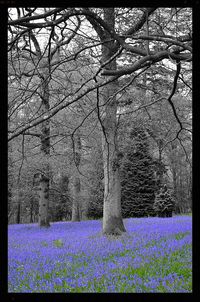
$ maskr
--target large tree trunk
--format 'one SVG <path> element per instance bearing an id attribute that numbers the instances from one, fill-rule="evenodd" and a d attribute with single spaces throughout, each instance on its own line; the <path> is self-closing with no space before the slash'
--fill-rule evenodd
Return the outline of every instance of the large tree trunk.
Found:
<path id="1" fill-rule="evenodd" d="M 81 220 L 86 220 L 89 218 L 87 217 L 88 211 L 88 202 L 87 198 L 83 198 L 85 199 L 81 201 Z"/>
<path id="2" fill-rule="evenodd" d="M 116 98 L 114 95 L 117 89 L 117 81 L 109 84 L 103 89 L 103 97 L 105 105 L 105 114 L 102 122 L 103 127 L 102 144 L 103 153 L 104 169 L 104 178 L 105 182 L 104 193 L 103 220 L 103 233 L 109 235 L 109 234 L 120 235 L 121 233 L 126 231 L 123 223 L 121 211 L 121 187 L 120 182 L 118 161 L 117 150 L 117 136 L 116 129 L 117 131 L 116 120 L 117 105 Z M 114 41 L 103 43 L 102 50 L 102 61 L 103 63 L 109 59 L 113 56 L 113 50 L 115 46 Z M 104 21 L 109 25 L 111 29 L 114 29 L 114 8 L 104 8 Z M 115 58 L 112 62 L 106 65 L 106 69 L 116 69 L 116 62 Z M 110 39 L 109 35 L 105 33 L 105 40 Z"/>
<path id="3" fill-rule="evenodd" d="M 49 180 L 50 170 L 49 166 L 50 146 L 50 123 L 48 119 L 41 124 L 41 149 L 43 156 L 44 161 L 43 164 L 43 173 L 41 173 L 40 177 L 39 194 L 40 198 L 39 201 L 39 226 L 42 227 L 50 227 L 49 218 Z M 50 105 L 49 104 L 49 89 L 48 85 L 49 81 L 49 76 L 48 78 L 49 72 L 48 68 L 47 66 L 45 71 L 44 69 L 43 77 L 41 83 L 41 96 L 42 94 L 41 103 L 42 101 L 41 108 L 41 113 L 42 113 L 48 116 L 49 112 Z"/>
<path id="4" fill-rule="evenodd" d="M 77 169 L 76 173 L 75 171 L 75 176 L 73 184 L 73 190 L 72 209 L 72 221 L 80 221 L 81 215 L 80 202 L 81 202 L 80 198 L 81 186 L 80 178 L 78 169 L 79 169 L 81 158 L 81 141 L 79 133 L 77 133 L 77 135 L 75 138 L 75 162 Z"/>

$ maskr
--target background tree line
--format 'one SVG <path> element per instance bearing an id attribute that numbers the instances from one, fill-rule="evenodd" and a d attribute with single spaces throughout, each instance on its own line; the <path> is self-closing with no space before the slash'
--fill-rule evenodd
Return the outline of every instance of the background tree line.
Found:
<path id="1" fill-rule="evenodd" d="M 82 219 L 103 217 L 103 233 L 120 233 L 125 231 L 122 218 L 131 216 L 136 217 L 155 215 L 168 216 L 164 209 L 168 208 L 169 212 L 182 213 L 192 210 L 192 189 L 191 149 L 192 115 L 191 102 L 192 21 L 190 8 L 83 8 L 11 8 L 8 12 L 8 142 L 8 223 L 39 222 L 39 226 L 50 226 L 50 221 L 69 220 L 78 221 Z"/>

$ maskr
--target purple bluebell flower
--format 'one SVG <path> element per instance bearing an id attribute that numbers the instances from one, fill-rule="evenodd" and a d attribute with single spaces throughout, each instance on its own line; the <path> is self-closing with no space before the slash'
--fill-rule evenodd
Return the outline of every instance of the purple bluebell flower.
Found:
<path id="1" fill-rule="evenodd" d="M 124 220 L 127 233 L 118 238 L 104 237 L 101 232 L 102 226 L 102 221 L 62 222 L 52 223 L 50 228 L 42 230 L 35 224 L 8 225 L 8 284 L 9 292 L 191 292 L 192 252 L 191 246 L 192 240 L 192 218 L 188 216 L 176 216 L 171 218 L 132 218 Z"/>

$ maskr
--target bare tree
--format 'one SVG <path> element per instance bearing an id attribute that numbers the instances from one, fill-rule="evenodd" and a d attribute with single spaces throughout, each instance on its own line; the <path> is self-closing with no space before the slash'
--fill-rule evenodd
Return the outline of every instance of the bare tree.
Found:
<path id="1" fill-rule="evenodd" d="M 116 118 L 117 108 L 117 104 L 115 92 L 118 88 L 118 84 L 116 80 L 106 86 L 102 92 L 103 96 L 103 100 L 106 104 L 104 116 L 102 119 L 99 117 L 102 127 L 102 147 L 103 151 L 104 173 L 104 195 L 103 218 L 103 233 L 108 234 L 116 234 L 118 235 L 125 231 L 125 229 L 122 218 L 121 209 L 121 188 L 119 174 L 119 169 L 117 155 L 118 155 Z M 111 38 L 109 33 L 105 31 L 101 34 L 99 29 L 101 43 L 102 41 L 102 65 L 111 60 L 109 64 L 106 64 L 106 69 L 116 70 L 116 59 L 110 60 L 114 53 L 116 47 L 114 41 L 105 42 Z M 111 31 L 114 30 L 115 24 L 114 8 L 104 8 L 104 21 L 110 29 Z"/>

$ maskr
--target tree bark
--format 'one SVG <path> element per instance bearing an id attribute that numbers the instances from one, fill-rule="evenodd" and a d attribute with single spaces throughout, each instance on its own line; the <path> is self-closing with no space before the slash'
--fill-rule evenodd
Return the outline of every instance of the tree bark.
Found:
<path id="1" fill-rule="evenodd" d="M 116 98 L 114 95 L 117 89 L 117 83 L 116 81 L 107 85 L 103 90 L 103 99 L 106 104 L 104 108 L 106 112 L 102 121 L 103 131 L 102 140 L 102 144 L 104 167 L 104 179 L 105 183 L 104 192 L 103 219 L 103 233 L 107 235 L 113 234 L 114 235 L 120 235 L 121 233 L 126 231 L 123 223 L 121 211 L 121 186 L 120 182 L 118 161 L 117 154 L 117 131 L 116 119 L 117 105 Z M 102 61 L 103 63 L 110 59 L 113 55 L 113 49 L 116 49 L 114 42 L 110 41 L 103 44 L 102 49 Z M 104 21 L 109 25 L 111 29 L 114 29 L 115 20 L 114 17 L 114 8 L 104 8 Z M 112 62 L 106 65 L 106 69 L 116 69 L 116 62 L 115 58 Z M 105 33 L 105 40 L 111 38 Z"/>
<path id="2" fill-rule="evenodd" d="M 50 147 L 50 123 L 48 119 L 41 124 L 41 153 L 42 151 L 44 161 L 43 166 L 43 173 L 41 173 L 40 177 L 39 194 L 40 198 L 39 199 L 39 226 L 42 227 L 50 227 L 49 218 L 49 179 L 50 169 L 49 165 Z M 50 106 L 49 103 L 49 86 L 48 88 L 49 79 L 48 74 L 49 76 L 49 70 L 47 66 L 44 70 L 43 75 L 41 82 L 41 96 L 42 94 L 41 103 L 42 101 L 41 108 L 42 113 L 48 115 Z"/>

